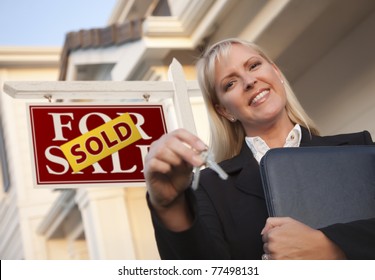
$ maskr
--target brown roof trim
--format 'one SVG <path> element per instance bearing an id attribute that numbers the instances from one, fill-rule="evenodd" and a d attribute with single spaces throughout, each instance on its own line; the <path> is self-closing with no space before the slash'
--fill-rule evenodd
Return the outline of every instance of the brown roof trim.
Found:
<path id="1" fill-rule="evenodd" d="M 129 42 L 141 39 L 142 37 L 142 27 L 143 19 L 138 19 L 119 24 L 113 24 L 107 27 L 82 30 L 75 32 L 69 32 L 66 36 L 60 59 L 60 67 L 59 80 L 66 80 L 67 69 L 70 52 L 78 49 L 99 48 L 115 45 L 120 45 Z"/>

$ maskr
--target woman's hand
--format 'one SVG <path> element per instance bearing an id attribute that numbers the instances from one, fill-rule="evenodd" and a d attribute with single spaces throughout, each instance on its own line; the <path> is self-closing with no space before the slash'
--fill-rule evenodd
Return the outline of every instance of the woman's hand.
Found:
<path id="1" fill-rule="evenodd" d="M 264 244 L 264 251 L 267 255 L 269 259 L 305 259 L 309 260 L 316 259 L 345 259 L 345 255 L 341 249 L 321 232 L 291 218 L 285 217 L 287 218 L 268 218 L 266 224 L 261 233 Z"/>
<path id="2" fill-rule="evenodd" d="M 185 199 L 184 192 L 190 184 L 192 177 L 192 166 L 199 166 L 203 164 L 203 159 L 198 155 L 203 151 L 207 149 L 206 145 L 196 136 L 183 129 L 179 129 L 164 135 L 152 144 L 145 160 L 144 174 L 151 203 L 157 213 L 164 224 L 171 230 L 180 231 L 189 227 L 191 222 L 190 214 Z"/>

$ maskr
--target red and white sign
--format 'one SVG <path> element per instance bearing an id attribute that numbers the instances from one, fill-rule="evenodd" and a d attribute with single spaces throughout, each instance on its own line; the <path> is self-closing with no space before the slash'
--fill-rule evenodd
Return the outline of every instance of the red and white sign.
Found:
<path id="1" fill-rule="evenodd" d="M 32 143 L 35 180 L 37 187 L 75 188 L 85 186 L 95 186 L 112 185 L 123 186 L 136 183 L 144 182 L 143 170 L 144 166 L 144 159 L 152 142 L 167 132 L 166 124 L 162 105 L 158 104 L 136 105 L 80 105 L 50 104 L 36 105 L 30 104 L 28 108 Z"/>

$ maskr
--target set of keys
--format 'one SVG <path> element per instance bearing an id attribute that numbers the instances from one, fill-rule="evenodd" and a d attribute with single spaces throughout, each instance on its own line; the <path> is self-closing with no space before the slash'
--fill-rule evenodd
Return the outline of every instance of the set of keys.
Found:
<path id="1" fill-rule="evenodd" d="M 225 180 L 228 178 L 228 174 L 214 161 L 213 156 L 210 152 L 206 151 L 203 151 L 200 155 L 204 161 L 206 166 L 216 172 L 221 179 Z M 192 189 L 195 190 L 198 188 L 200 173 L 201 167 L 194 167 L 194 176 L 192 185 Z"/>

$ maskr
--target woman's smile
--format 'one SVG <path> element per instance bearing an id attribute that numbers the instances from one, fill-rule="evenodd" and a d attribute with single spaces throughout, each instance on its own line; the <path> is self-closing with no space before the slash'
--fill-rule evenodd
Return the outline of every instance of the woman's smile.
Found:
<path id="1" fill-rule="evenodd" d="M 268 89 L 263 89 L 256 93 L 255 96 L 250 99 L 249 105 L 254 107 L 259 105 L 263 103 L 268 97 L 270 93 L 270 90 Z"/>

